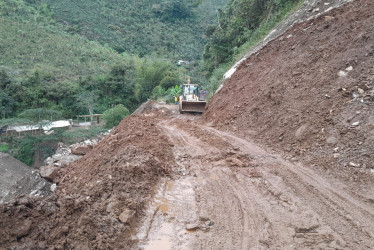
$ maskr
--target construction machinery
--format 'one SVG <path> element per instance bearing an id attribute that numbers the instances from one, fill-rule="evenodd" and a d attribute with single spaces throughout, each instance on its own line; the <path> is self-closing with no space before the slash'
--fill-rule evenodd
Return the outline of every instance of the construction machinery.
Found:
<path id="1" fill-rule="evenodd" d="M 205 109 L 207 96 L 207 91 L 200 90 L 198 85 L 196 84 L 190 84 L 189 80 L 188 83 L 182 85 L 182 90 L 183 90 L 182 94 L 179 99 L 179 109 L 180 113 L 186 113 L 184 112 L 193 113 L 203 113 Z"/>

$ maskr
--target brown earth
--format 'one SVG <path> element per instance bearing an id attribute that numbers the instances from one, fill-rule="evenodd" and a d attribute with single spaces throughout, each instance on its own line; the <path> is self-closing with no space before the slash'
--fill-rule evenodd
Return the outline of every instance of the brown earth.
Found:
<path id="1" fill-rule="evenodd" d="M 204 117 L 177 114 L 176 107 L 149 102 L 125 120 L 82 158 L 61 170 L 55 194 L 45 198 L 23 197 L 0 207 L 0 248 L 29 249 L 261 249 L 374 249 L 374 206 L 373 143 L 374 19 L 374 5 L 371 0 L 357 0 L 314 20 L 299 24 L 243 63 L 210 103 Z"/>
<path id="2" fill-rule="evenodd" d="M 335 179 L 335 173 L 323 176 L 312 168 L 305 165 L 284 160 L 282 156 L 267 148 L 261 147 L 249 139 L 245 139 L 233 133 L 225 132 L 203 124 L 197 124 L 195 119 L 181 116 L 174 119 L 163 121 L 159 124 L 175 143 L 173 151 L 178 167 L 174 169 L 173 179 L 164 177 L 147 211 L 147 216 L 138 234 L 141 249 L 372 249 L 374 245 L 374 228 L 373 189 L 370 197 L 363 197 L 361 192 L 356 192 L 356 185 Z M 373 188 L 372 181 L 365 184 Z"/>
<path id="3" fill-rule="evenodd" d="M 0 222 L 0 246 L 5 248 L 34 249 L 52 248 L 57 249 L 90 249 L 94 248 L 107 249 L 131 249 L 134 242 L 129 236 L 136 224 L 137 219 L 143 215 L 143 209 L 155 185 L 161 176 L 165 176 L 173 166 L 174 160 L 171 149 L 172 145 L 165 134 L 155 125 L 159 120 L 166 119 L 164 113 L 156 111 L 148 116 L 140 116 L 134 115 L 126 119 L 104 139 L 82 158 L 65 168 L 61 169 L 61 179 L 57 181 L 58 188 L 55 194 L 46 198 L 22 197 L 8 204 L 1 207 Z M 134 217 L 123 222 L 121 214 L 126 211 Z"/>
<path id="4" fill-rule="evenodd" d="M 261 143 L 272 147 L 285 154 L 287 158 L 301 159 L 316 167 L 321 167 L 328 172 L 337 168 L 342 177 L 359 181 L 366 178 L 366 173 L 374 167 L 374 53 L 374 2 L 369 0 L 358 0 L 341 8 L 333 10 L 315 19 L 297 25 L 282 36 L 271 42 L 262 50 L 242 63 L 236 72 L 225 84 L 221 91 L 213 97 L 204 118 L 218 128 L 235 132 L 249 138 L 255 138 Z M 355 168 L 352 172 L 346 168 Z"/>

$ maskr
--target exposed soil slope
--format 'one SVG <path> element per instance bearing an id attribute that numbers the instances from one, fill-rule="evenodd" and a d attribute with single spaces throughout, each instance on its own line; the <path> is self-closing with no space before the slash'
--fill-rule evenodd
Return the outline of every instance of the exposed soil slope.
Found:
<path id="1" fill-rule="evenodd" d="M 280 37 L 272 41 L 263 49 L 243 62 L 231 78 L 225 84 L 219 93 L 213 97 L 205 114 L 205 119 L 221 129 L 226 129 L 251 138 L 255 138 L 285 153 L 288 158 L 303 159 L 316 166 L 322 166 L 328 170 L 334 166 L 355 168 L 355 172 L 370 172 L 374 167 L 374 52 L 374 2 L 370 0 L 357 0 L 318 18 L 297 25 Z M 342 175 L 352 179 L 358 177 L 345 172 L 343 167 Z M 359 178 L 367 178 L 365 174 Z"/>

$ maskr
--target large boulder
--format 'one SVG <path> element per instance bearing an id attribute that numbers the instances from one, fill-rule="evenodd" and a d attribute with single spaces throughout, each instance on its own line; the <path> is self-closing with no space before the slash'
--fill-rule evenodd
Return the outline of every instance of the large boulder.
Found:
<path id="1" fill-rule="evenodd" d="M 51 165 L 47 166 L 42 166 L 39 171 L 41 176 L 47 180 L 52 182 L 56 182 L 55 181 L 59 174 L 59 168 L 54 166 L 50 166 Z"/>

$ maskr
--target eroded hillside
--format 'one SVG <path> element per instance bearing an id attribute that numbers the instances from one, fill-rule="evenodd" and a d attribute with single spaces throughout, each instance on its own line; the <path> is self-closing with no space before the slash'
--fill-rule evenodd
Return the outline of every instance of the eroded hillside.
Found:
<path id="1" fill-rule="evenodd" d="M 302 159 L 315 166 L 322 166 L 328 171 L 333 167 L 337 167 L 343 172 L 348 168 L 354 168 L 358 174 L 362 170 L 369 171 L 374 168 L 373 162 L 373 140 L 374 56 L 373 1 L 356 1 L 346 6 L 332 11 L 315 19 L 297 25 L 242 63 L 234 75 L 225 84 L 222 90 L 213 97 L 204 118 L 221 129 L 227 129 L 258 140 L 283 152 L 289 158 Z"/>

